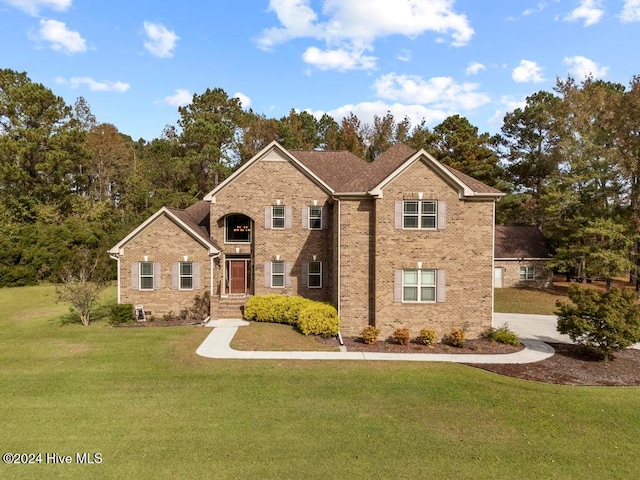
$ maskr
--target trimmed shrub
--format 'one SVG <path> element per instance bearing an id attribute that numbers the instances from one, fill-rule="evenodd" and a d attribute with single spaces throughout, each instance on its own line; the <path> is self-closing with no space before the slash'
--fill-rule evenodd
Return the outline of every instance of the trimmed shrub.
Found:
<path id="1" fill-rule="evenodd" d="M 398 328 L 393 332 L 392 337 L 392 342 L 403 345 L 407 346 L 410 342 L 411 336 L 408 328 Z"/>
<path id="2" fill-rule="evenodd" d="M 130 322 L 134 320 L 134 309 L 132 304 L 115 304 L 110 307 L 109 316 L 109 323 L 113 325 L 117 324 L 121 324 Z"/>
<path id="3" fill-rule="evenodd" d="M 303 334 L 330 335 L 337 335 L 339 328 L 339 320 L 336 309 L 332 306 L 324 303 L 315 301 L 298 296 L 288 296 L 271 294 L 252 297 L 247 303 L 244 312 L 245 319 L 252 321 L 276 323 L 282 323 L 298 327 Z"/>
<path id="4" fill-rule="evenodd" d="M 425 329 L 420 330 L 419 335 L 417 338 L 418 343 L 425 345 L 432 345 L 435 341 L 435 331 L 430 329 L 425 328 Z"/>
<path id="5" fill-rule="evenodd" d="M 305 303 L 311 301 L 298 296 L 287 296 L 272 294 L 252 297 L 246 304 L 244 312 L 245 319 L 252 321 L 277 323 L 281 323 L 296 326 L 299 312 Z"/>
<path id="6" fill-rule="evenodd" d="M 446 342 L 455 347 L 462 348 L 465 344 L 465 334 L 463 329 L 459 328 L 455 328 L 451 330 Z"/>
<path id="7" fill-rule="evenodd" d="M 380 330 L 370 325 L 365 327 L 361 333 L 362 338 L 366 344 L 376 344 L 377 340 L 380 333 Z"/>
<path id="8" fill-rule="evenodd" d="M 489 328 L 483 333 L 483 337 L 495 342 L 517 346 L 520 342 L 519 338 L 515 332 L 509 330 L 508 326 L 505 322 L 505 324 L 499 328 Z"/>
<path id="9" fill-rule="evenodd" d="M 311 302 L 299 310 L 297 327 L 305 335 L 319 335 L 330 336 L 337 335 L 339 330 L 339 320 L 337 310 L 331 305 L 318 302 Z"/>

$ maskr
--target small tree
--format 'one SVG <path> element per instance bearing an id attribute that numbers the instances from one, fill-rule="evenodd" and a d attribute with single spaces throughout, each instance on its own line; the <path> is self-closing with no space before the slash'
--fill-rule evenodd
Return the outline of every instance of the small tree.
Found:
<path id="1" fill-rule="evenodd" d="M 71 304 L 73 310 L 77 311 L 84 326 L 89 325 L 90 319 L 90 313 L 92 308 L 105 286 L 104 282 L 98 280 L 93 278 L 98 264 L 98 258 L 92 264 L 90 260 L 90 255 L 88 251 L 83 250 L 78 253 L 78 260 L 75 268 L 69 267 L 65 268 L 65 273 L 62 277 L 62 282 L 56 289 L 59 301 L 67 302 Z"/>
<path id="2" fill-rule="evenodd" d="M 602 355 L 604 359 L 611 359 L 613 352 L 618 351 L 640 341 L 640 306 L 636 302 L 636 294 L 631 290 L 622 290 L 614 288 L 602 293 L 592 289 L 581 288 L 577 285 L 571 285 L 568 293 L 573 305 L 557 301 L 558 310 L 555 312 L 558 316 L 557 330 L 563 334 L 568 334 L 573 342 L 598 350 Z"/>

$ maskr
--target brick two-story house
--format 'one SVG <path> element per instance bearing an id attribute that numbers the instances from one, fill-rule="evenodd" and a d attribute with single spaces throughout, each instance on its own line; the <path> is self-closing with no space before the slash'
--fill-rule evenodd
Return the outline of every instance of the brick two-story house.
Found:
<path id="1" fill-rule="evenodd" d="M 196 292 L 211 295 L 211 318 L 237 317 L 247 296 L 271 293 L 302 296 L 332 303 L 339 310 L 342 336 L 357 336 L 368 323 L 378 326 L 384 337 L 400 326 L 408 327 L 414 336 L 422 328 L 432 328 L 441 336 L 453 328 L 466 327 L 473 337 L 491 325 L 493 302 L 494 203 L 503 193 L 437 161 L 426 152 L 398 144 L 370 163 L 346 151 L 288 151 L 274 141 L 198 202 L 185 210 L 161 209 L 109 251 L 118 262 L 118 301 L 138 305 L 155 317 L 189 307 Z"/>

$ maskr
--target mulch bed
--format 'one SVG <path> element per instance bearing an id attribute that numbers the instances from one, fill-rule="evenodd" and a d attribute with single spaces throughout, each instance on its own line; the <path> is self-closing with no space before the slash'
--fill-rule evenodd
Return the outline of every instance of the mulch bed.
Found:
<path id="1" fill-rule="evenodd" d="M 178 319 L 174 319 L 170 320 L 165 320 L 143 321 L 137 321 L 119 324 L 111 325 L 114 327 L 137 328 L 138 327 L 158 327 L 179 326 L 183 326 L 202 325 L 202 322 L 196 322 Z"/>
<path id="2" fill-rule="evenodd" d="M 403 345 L 387 341 L 378 341 L 376 344 L 368 345 L 359 337 L 343 337 L 343 342 L 348 352 L 371 352 L 394 353 L 432 353 L 436 354 L 440 353 L 463 354 L 498 354 L 513 353 L 523 349 L 523 345 L 517 346 L 513 346 L 490 341 L 486 339 L 482 339 L 466 340 L 464 347 L 456 347 L 442 343 L 438 343 L 428 346 L 413 342 L 408 345 Z M 319 336 L 318 340 L 332 346 L 338 346 L 338 342 L 336 338 L 322 339 Z"/>
<path id="3" fill-rule="evenodd" d="M 640 385 L 640 350 L 628 349 L 616 353 L 613 360 L 605 361 L 599 360 L 583 348 L 574 344 L 549 343 L 555 350 L 555 355 L 545 360 L 529 364 L 480 364 L 470 365 L 489 371 L 513 377 L 539 382 L 568 385 L 635 386 Z"/>
<path id="4" fill-rule="evenodd" d="M 616 353 L 613 360 L 605 361 L 598 360 L 594 354 L 575 344 L 549 343 L 556 350 L 554 355 L 542 361 L 525 364 L 469 364 L 469 366 L 504 375 L 538 382 L 567 385 L 616 386 L 640 386 L 640 350 L 628 349 Z M 464 347 L 460 348 L 440 343 L 429 346 L 411 343 L 407 346 L 379 340 L 375 345 L 368 345 L 359 337 L 347 337 L 342 339 L 348 351 L 382 352 L 387 353 L 422 353 L 473 354 L 498 354 L 513 353 L 523 349 L 522 345 L 516 347 L 502 344 L 485 339 L 467 340 Z M 337 338 L 321 339 L 317 340 L 329 345 L 338 346 Z"/>

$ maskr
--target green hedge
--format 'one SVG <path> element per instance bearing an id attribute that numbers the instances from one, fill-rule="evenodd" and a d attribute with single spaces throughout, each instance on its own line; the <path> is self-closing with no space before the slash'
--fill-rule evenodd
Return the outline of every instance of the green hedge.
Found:
<path id="1" fill-rule="evenodd" d="M 311 300 L 298 296 L 288 296 L 271 294 L 252 297 L 246 304 L 244 312 L 245 319 L 252 321 L 288 324 L 299 328 L 302 333 L 306 335 L 310 334 L 337 335 L 339 328 L 339 321 L 336 309 L 332 306 L 324 303 Z"/>
<path id="2" fill-rule="evenodd" d="M 109 316 L 109 323 L 113 325 L 118 324 L 126 323 L 130 322 L 134 320 L 134 309 L 132 304 L 115 304 L 110 307 Z"/>

